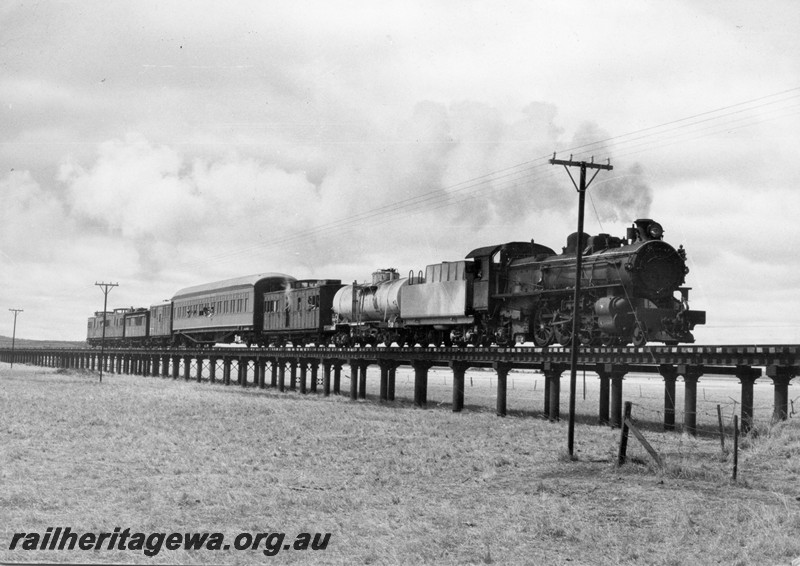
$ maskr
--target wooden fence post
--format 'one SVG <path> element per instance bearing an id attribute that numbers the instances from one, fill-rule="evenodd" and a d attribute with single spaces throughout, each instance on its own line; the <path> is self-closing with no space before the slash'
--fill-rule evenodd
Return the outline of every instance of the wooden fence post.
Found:
<path id="1" fill-rule="evenodd" d="M 732 478 L 734 482 L 737 480 L 738 466 L 738 442 L 739 438 L 738 419 L 738 415 L 734 415 L 734 444 L 733 467 L 733 471 Z"/>
<path id="2" fill-rule="evenodd" d="M 626 459 L 627 443 L 629 431 L 636 437 L 657 464 L 659 468 L 664 468 L 664 462 L 654 448 L 650 444 L 643 435 L 633 423 L 631 419 L 632 402 L 626 402 L 625 405 L 620 445 L 620 449 L 618 457 L 618 466 L 624 465 Z"/>
<path id="3" fill-rule="evenodd" d="M 720 437 L 721 449 L 724 455 L 725 451 L 725 436 L 723 422 L 722 412 L 721 405 L 718 404 L 717 407 L 718 420 Z"/>
<path id="4" fill-rule="evenodd" d="M 624 407 L 624 416 L 621 431 L 620 444 L 619 448 L 617 466 L 621 466 L 626 462 L 626 457 L 629 428 L 628 424 L 632 408 L 632 402 L 625 402 Z"/>

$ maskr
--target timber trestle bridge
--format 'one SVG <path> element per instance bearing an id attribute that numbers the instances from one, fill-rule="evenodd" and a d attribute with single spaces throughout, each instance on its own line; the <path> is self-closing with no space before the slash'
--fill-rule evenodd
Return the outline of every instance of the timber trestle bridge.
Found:
<path id="1" fill-rule="evenodd" d="M 343 365 L 350 365 L 350 399 L 366 398 L 367 366 L 376 365 L 380 368 L 380 401 L 394 400 L 395 370 L 402 365 L 412 367 L 414 372 L 414 405 L 425 407 L 427 400 L 428 370 L 433 367 L 449 367 L 453 373 L 453 411 L 461 411 L 464 405 L 465 372 L 470 368 L 492 368 L 496 373 L 496 411 L 499 416 L 506 416 L 507 376 L 512 369 L 538 370 L 545 376 L 544 417 L 559 420 L 561 375 L 570 371 L 570 348 L 408 348 L 386 347 L 346 348 L 321 347 L 245 348 L 216 347 L 197 349 L 160 349 L 100 348 L 32 348 L 0 349 L 0 361 L 52 367 L 98 370 L 109 372 L 232 384 L 232 366 L 237 366 L 233 383 L 243 387 L 275 387 L 282 391 L 287 387 L 287 368 L 290 388 L 295 389 L 299 382 L 300 393 L 317 392 L 320 371 L 323 395 L 339 394 Z M 773 420 L 786 420 L 789 414 L 789 384 L 800 372 L 800 345 L 749 346 L 668 346 L 596 348 L 581 348 L 578 357 L 578 370 L 596 373 L 600 378 L 599 423 L 621 427 L 623 379 L 627 373 L 660 374 L 664 380 L 664 430 L 675 430 L 675 394 L 677 378 L 682 377 L 684 388 L 684 415 L 683 430 L 691 434 L 697 434 L 697 384 L 702 375 L 720 375 L 738 379 L 741 385 L 741 411 L 742 431 L 748 431 L 753 425 L 753 383 L 765 374 L 774 384 Z"/>

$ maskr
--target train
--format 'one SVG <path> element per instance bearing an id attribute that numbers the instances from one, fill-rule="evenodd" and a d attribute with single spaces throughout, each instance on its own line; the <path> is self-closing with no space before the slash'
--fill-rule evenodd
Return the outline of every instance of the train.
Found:
<path id="1" fill-rule="evenodd" d="M 653 219 L 638 219 L 628 228 L 624 237 L 571 233 L 560 253 L 533 240 L 508 242 L 474 249 L 461 260 L 439 262 L 403 277 L 396 268 L 376 269 L 369 281 L 349 284 L 334 278 L 300 279 L 278 272 L 268 272 L 189 287 L 176 292 L 172 299 L 145 307 L 118 308 L 108 312 L 96 312 L 88 321 L 87 342 L 93 346 L 105 342 L 125 346 L 204 347 L 221 343 L 239 342 L 248 346 L 324 345 L 347 346 L 385 345 L 412 346 L 509 346 L 532 343 L 534 347 L 569 346 L 575 342 L 589 346 L 643 346 L 651 341 L 671 345 L 694 342 L 693 328 L 706 323 L 706 312 L 689 308 L 688 269 L 684 247 L 675 248 L 664 240 L 664 227 Z M 582 251 L 581 292 L 577 305 L 574 297 L 578 248 Z M 572 336 L 572 322 L 576 312 L 579 319 L 578 336 Z"/>

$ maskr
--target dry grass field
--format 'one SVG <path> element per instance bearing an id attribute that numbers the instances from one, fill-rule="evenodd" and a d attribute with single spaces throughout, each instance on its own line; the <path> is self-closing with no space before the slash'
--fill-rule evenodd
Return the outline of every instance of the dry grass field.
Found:
<path id="1" fill-rule="evenodd" d="M 10 348 L 13 341 L 17 348 L 83 348 L 87 347 L 86 341 L 64 341 L 42 340 L 33 340 L 21 338 L 12 339 L 12 337 L 0 335 L 0 348 Z"/>
<path id="2" fill-rule="evenodd" d="M 614 467 L 620 431 L 596 426 L 597 378 L 588 374 L 585 401 L 579 375 L 575 462 L 566 455 L 567 424 L 542 421 L 542 375 L 517 372 L 509 374 L 509 417 L 496 418 L 491 372 L 468 372 L 465 412 L 451 413 L 450 372 L 431 371 L 427 409 L 413 408 L 411 375 L 398 370 L 397 400 L 387 406 L 377 403 L 377 371 L 369 371 L 368 402 L 353 402 L 344 397 L 248 389 L 144 377 L 105 375 L 102 385 L 91 373 L 0 364 L 0 520 L 0 561 L 204 564 L 310 563 L 319 564 L 478 564 L 681 565 L 685 564 L 788 565 L 800 555 L 800 415 L 773 427 L 768 424 L 773 390 L 768 380 L 756 383 L 756 434 L 742 440 L 737 483 L 731 482 L 732 456 L 722 452 L 716 430 L 716 404 L 723 404 L 727 426 L 739 395 L 735 381 L 703 377 L 698 386 L 698 424 L 704 432 L 697 438 L 660 431 L 663 384 L 658 378 L 626 378 L 624 399 L 635 402 L 633 414 L 667 466 L 658 470 L 638 442 L 631 437 L 628 465 Z M 13 534 L 67 526 L 78 532 L 110 532 L 116 527 L 141 532 L 222 532 L 230 542 L 238 533 L 284 532 L 291 541 L 297 533 L 332 533 L 326 550 L 283 550 L 269 558 L 260 550 L 164 550 L 152 557 L 131 550 L 55 551 L 8 550 Z M 562 415 L 566 414 L 568 378 L 564 375 Z"/>

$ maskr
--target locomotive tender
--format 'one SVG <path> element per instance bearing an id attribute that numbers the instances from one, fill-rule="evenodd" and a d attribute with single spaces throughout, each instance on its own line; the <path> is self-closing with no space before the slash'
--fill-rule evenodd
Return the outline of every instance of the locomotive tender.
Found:
<path id="1" fill-rule="evenodd" d="M 685 287 L 686 252 L 663 241 L 663 227 L 651 219 L 638 219 L 622 239 L 608 235 L 571 234 L 561 253 L 534 242 L 511 242 L 478 248 L 459 261 L 447 261 L 427 266 L 425 271 L 402 278 L 394 268 L 374 271 L 371 283 L 344 285 L 339 279 L 300 280 L 275 272 L 191 287 L 177 292 L 171 300 L 143 309 L 119 309 L 107 314 L 106 340 L 127 345 L 149 344 L 199 346 L 238 340 L 251 344 L 362 344 L 507 345 L 530 342 L 539 347 L 571 345 L 577 249 L 580 245 L 584 256 L 581 277 L 583 291 L 577 309 L 580 320 L 578 340 L 584 345 L 643 345 L 650 341 L 675 344 L 695 341 L 691 329 L 705 322 L 705 312 L 689 309 L 689 287 Z M 89 344 L 98 345 L 103 312 L 89 318 Z"/>

